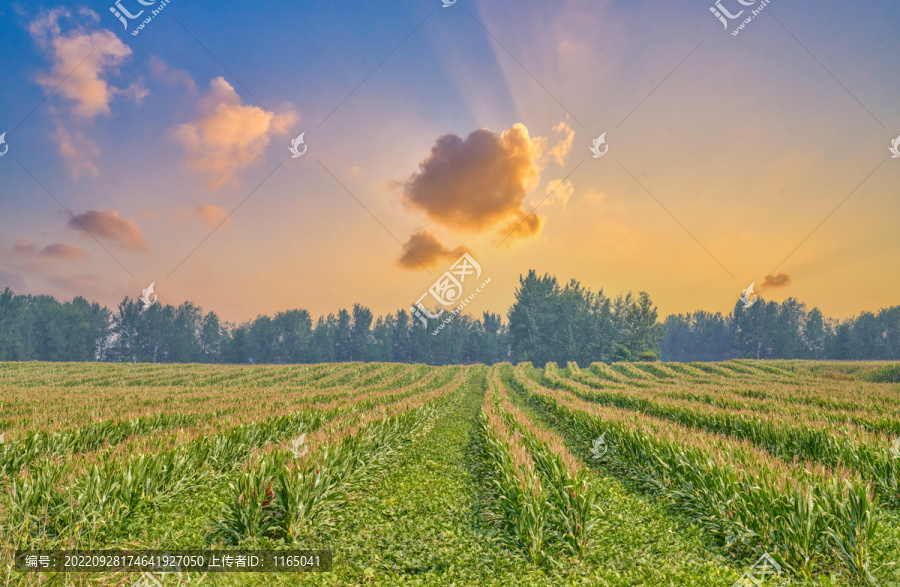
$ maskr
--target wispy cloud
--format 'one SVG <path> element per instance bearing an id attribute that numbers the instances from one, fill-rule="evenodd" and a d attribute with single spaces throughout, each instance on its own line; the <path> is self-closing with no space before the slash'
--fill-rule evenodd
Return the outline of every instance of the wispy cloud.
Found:
<path id="1" fill-rule="evenodd" d="M 203 205 L 193 209 L 194 214 L 205 220 L 207 227 L 211 229 L 217 227 L 224 219 L 226 227 L 232 221 L 226 217 L 226 213 L 222 207 L 211 205 Z"/>
<path id="2" fill-rule="evenodd" d="M 554 132 L 562 136 L 558 142 L 548 151 L 548 156 L 553 158 L 560 166 L 564 165 L 565 159 L 572 149 L 575 133 L 573 129 L 568 125 L 568 116 L 566 120 L 561 122 L 553 128 Z"/>
<path id="3" fill-rule="evenodd" d="M 92 160 L 100 155 L 100 150 L 96 143 L 86 137 L 83 132 L 75 130 L 73 134 L 60 123 L 52 136 L 56 142 L 58 148 L 66 163 L 72 178 L 87 176 L 95 178 L 100 176 L 100 170 Z"/>
<path id="4" fill-rule="evenodd" d="M 569 180 L 557 180 L 548 181 L 545 189 L 547 198 L 544 203 L 562 208 L 566 207 L 574 192 L 574 184 Z"/>
<path id="5" fill-rule="evenodd" d="M 54 243 L 41 248 L 28 239 L 23 238 L 14 243 L 11 249 L 12 255 L 21 259 L 33 259 L 37 258 L 67 260 L 80 260 L 88 258 L 88 253 L 83 249 L 77 246 L 63 243 Z"/>

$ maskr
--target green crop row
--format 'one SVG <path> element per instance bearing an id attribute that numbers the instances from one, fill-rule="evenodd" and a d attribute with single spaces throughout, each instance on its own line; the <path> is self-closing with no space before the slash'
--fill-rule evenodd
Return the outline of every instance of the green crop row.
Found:
<path id="1" fill-rule="evenodd" d="M 443 407 L 453 397 L 445 391 L 459 380 L 454 369 L 445 369 L 440 372 L 451 377 L 443 386 L 421 395 L 425 403 L 400 412 L 365 421 L 361 428 L 354 424 L 359 419 L 350 417 L 337 430 L 330 430 L 326 443 L 315 446 L 309 455 L 304 435 L 289 451 L 280 450 L 261 455 L 255 463 L 246 467 L 230 486 L 232 495 L 219 527 L 226 540 L 235 543 L 265 537 L 293 542 L 307 533 L 313 525 L 326 523 L 326 516 L 345 503 L 350 493 L 383 472 L 395 454 L 432 426 Z"/>
<path id="2" fill-rule="evenodd" d="M 565 447 L 562 440 L 550 431 L 543 428 L 510 403 L 507 396 L 511 367 L 507 364 L 502 371 L 500 366 L 493 367 L 489 375 L 489 385 L 495 398 L 493 409 L 501 413 L 507 425 L 521 435 L 547 490 L 550 507 L 550 526 L 556 540 L 572 554 L 584 555 L 591 529 L 597 524 L 597 517 L 600 513 L 595 494 L 590 489 L 587 483 L 585 470 L 572 456 Z"/>
<path id="3" fill-rule="evenodd" d="M 503 422 L 494 414 L 487 401 L 479 415 L 480 435 L 480 458 L 483 471 L 490 484 L 490 516 L 487 521 L 499 530 L 498 534 L 504 544 L 515 550 L 523 550 L 532 562 L 537 563 L 542 560 L 546 529 L 549 523 L 549 504 L 530 455 L 521 443 L 521 437 L 515 436 Z"/>
<path id="4" fill-rule="evenodd" d="M 253 449 L 282 439 L 299 428 L 310 429 L 318 427 L 324 419 L 319 412 L 300 412 L 292 415 L 272 418 L 264 422 L 243 424 L 227 433 L 206 438 L 152 455 L 131 455 L 123 461 L 111 456 L 103 460 L 86 465 L 86 472 L 70 484 L 61 486 L 61 480 L 73 465 L 55 457 L 43 458 L 28 471 L 21 471 L 13 477 L 10 495 L 10 527 L 20 535 L 22 544 L 70 543 L 90 544 L 114 533 L 114 527 L 128 518 L 140 501 L 152 503 L 157 500 L 170 498 L 208 474 L 228 471 L 239 465 Z"/>
<path id="5" fill-rule="evenodd" d="M 436 412 L 434 406 L 429 406 L 373 422 L 354 435 L 344 437 L 325 447 L 311 460 L 302 465 L 291 463 L 292 454 L 279 451 L 263 455 L 251 466 L 246 469 L 231 486 L 232 496 L 220 526 L 227 539 L 235 543 L 264 536 L 292 542 L 305 534 L 311 524 L 322 521 L 324 517 L 345 502 L 350 492 L 383 471 L 391 458 L 402 446 L 433 421 Z"/>
<path id="6" fill-rule="evenodd" d="M 892 438 L 881 435 L 869 436 L 862 432 L 847 429 L 785 417 L 781 418 L 735 412 L 724 409 L 713 410 L 695 409 L 660 399 L 656 401 L 617 390 L 586 390 L 557 375 L 555 365 L 549 364 L 543 374 L 542 383 L 548 386 L 564 389 L 581 398 L 600 404 L 614 406 L 669 420 L 685 426 L 746 440 L 775 456 L 790 460 L 797 458 L 821 463 L 828 466 L 843 467 L 857 471 L 872 484 L 874 491 L 884 506 L 900 509 L 900 462 L 891 451 Z"/>
<path id="7" fill-rule="evenodd" d="M 177 416 L 147 418 L 119 425 L 109 422 L 97 427 L 89 427 L 93 435 L 77 430 L 72 434 L 37 435 L 5 447 L 4 459 L 12 476 L 9 514 L 11 527 L 22 531 L 22 542 L 30 544 L 97 543 L 115 535 L 115 531 L 142 503 L 150 505 L 171 497 L 209 475 L 221 476 L 239 467 L 255 449 L 287 439 L 299 429 L 312 431 L 341 414 L 346 414 L 348 421 L 358 421 L 382 406 L 400 407 L 444 394 L 465 374 L 454 367 L 437 370 L 413 386 L 376 393 L 376 397 L 367 389 L 356 390 L 357 401 L 337 409 L 306 409 L 256 422 L 244 423 L 226 432 L 206 437 L 148 455 L 129 455 L 124 458 L 115 451 L 104 450 L 82 463 L 61 458 L 79 447 L 111 446 L 131 434 L 146 432 L 154 425 L 188 423 Z M 36 459 L 32 466 L 25 470 L 22 465 Z"/>
<path id="8" fill-rule="evenodd" d="M 7 475 L 18 472 L 22 468 L 40 456 L 64 456 L 71 453 L 93 450 L 105 445 L 114 445 L 133 435 L 144 435 L 163 430 L 193 425 L 200 419 L 197 415 L 178 413 L 159 413 L 122 422 L 108 420 L 91 424 L 66 431 L 36 432 L 16 441 L 6 441 L 0 445 L 0 473 Z"/>
<path id="9" fill-rule="evenodd" d="M 585 447 L 602 435 L 611 449 L 601 458 L 603 466 L 663 497 L 682 514 L 702 524 L 729 551 L 739 556 L 756 558 L 767 552 L 788 570 L 803 578 L 838 567 L 855 584 L 868 584 L 874 580 L 869 572 L 870 548 L 879 517 L 865 484 L 855 479 L 795 469 L 766 457 L 753 448 L 646 416 L 597 406 L 538 385 L 524 373 L 532 368 L 528 363 L 518 365 L 512 383 L 523 399 L 542 411 L 559 427 Z"/>
<path id="10" fill-rule="evenodd" d="M 480 465 L 484 478 L 488 480 L 489 509 L 488 520 L 496 529 L 501 541 L 514 550 L 522 550 L 533 563 L 556 560 L 546 555 L 562 550 L 577 555 L 584 554 L 591 528 L 595 526 L 597 513 L 594 494 L 590 491 L 581 470 L 571 466 L 560 453 L 560 444 L 554 445 L 504 399 L 502 379 L 497 365 L 490 369 L 485 383 L 485 398 L 479 418 L 480 432 Z"/>

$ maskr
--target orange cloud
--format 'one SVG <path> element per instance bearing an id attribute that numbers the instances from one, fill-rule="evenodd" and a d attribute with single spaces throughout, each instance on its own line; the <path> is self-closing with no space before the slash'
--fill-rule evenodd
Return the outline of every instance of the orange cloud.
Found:
<path id="1" fill-rule="evenodd" d="M 565 158 L 571 151 L 573 144 L 575 133 L 568 124 L 567 121 L 563 121 L 553 128 L 553 131 L 559 134 L 563 134 L 563 138 L 549 151 L 548 155 L 554 158 L 561 167 L 564 164 Z"/>
<path id="2" fill-rule="evenodd" d="M 509 246 L 517 240 L 522 240 L 536 236 L 539 234 L 544 224 L 545 219 L 535 214 L 525 214 L 521 217 L 512 219 L 508 224 L 501 229 L 498 233 L 505 236 L 501 243 L 504 248 Z"/>
<path id="3" fill-rule="evenodd" d="M 788 274 L 782 273 L 775 275 L 767 275 L 764 280 L 757 289 L 761 291 L 768 289 L 774 289 L 784 287 L 790 284 L 791 280 Z"/>
<path id="4" fill-rule="evenodd" d="M 171 134 L 187 151 L 189 168 L 207 173 L 209 188 L 215 188 L 234 180 L 237 171 L 255 164 L 261 157 L 268 146 L 272 135 L 287 133 L 282 125 L 289 126 L 297 122 L 297 117 L 291 113 L 275 115 L 255 106 L 241 104 L 241 100 L 231 85 L 220 76 L 211 81 L 209 93 L 201 100 L 200 108 L 202 113 L 198 120 L 180 125 L 174 128 Z"/>
<path id="5" fill-rule="evenodd" d="M 193 209 L 193 211 L 205 220 L 209 228 L 212 229 L 216 227 L 224 221 L 225 226 L 230 225 L 231 219 L 227 217 L 223 208 L 218 206 L 210 205 L 203 205 Z"/>
<path id="6" fill-rule="evenodd" d="M 131 220 L 120 218 L 118 211 L 104 210 L 92 210 L 81 214 L 77 215 L 67 223 L 70 228 L 83 231 L 87 231 L 98 238 L 106 240 L 122 248 L 132 250 L 150 250 L 137 223 Z"/>
<path id="7" fill-rule="evenodd" d="M 55 243 L 46 246 L 40 251 L 39 255 L 58 259 L 69 260 L 80 260 L 88 257 L 87 251 L 79 247 L 62 243 Z"/>
<path id="8" fill-rule="evenodd" d="M 436 236 L 428 230 L 422 229 L 411 236 L 404 246 L 406 252 L 397 260 L 400 266 L 407 269 L 417 269 L 422 266 L 429 267 L 435 266 L 441 261 L 450 259 L 455 260 L 468 250 L 462 247 L 452 250 L 444 246 Z"/>
<path id="9" fill-rule="evenodd" d="M 72 15 L 68 10 L 60 8 L 44 12 L 30 24 L 29 31 L 36 43 L 52 57 L 51 71 L 37 75 L 36 80 L 47 92 L 54 91 L 65 98 L 75 102 L 74 113 L 82 118 L 93 118 L 99 115 L 110 113 L 110 101 L 118 94 L 123 94 L 139 101 L 150 92 L 136 83 L 125 89 L 119 89 L 109 84 L 104 77 L 115 71 L 133 52 L 115 34 L 108 30 L 88 31 L 80 27 L 66 34 L 62 33 L 59 23 L 61 18 L 68 18 Z M 82 11 L 82 15 L 90 16 L 96 22 L 100 17 L 91 11 Z"/>
<path id="10" fill-rule="evenodd" d="M 501 224 L 506 225 L 522 219 L 526 214 L 523 203 L 528 191 L 539 181 L 540 168 L 537 162 L 544 148 L 545 141 L 539 138 L 531 139 L 524 124 L 518 123 L 499 134 L 486 129 L 473 130 L 465 140 L 454 134 L 443 135 L 438 138 L 429 155 L 420 165 L 420 169 L 405 182 L 402 202 L 411 209 L 423 211 L 430 220 L 452 229 L 481 232 Z M 540 222 L 530 221 L 532 227 L 540 228 Z"/>
<path id="11" fill-rule="evenodd" d="M 46 246 L 40 249 L 31 241 L 23 238 L 18 240 L 12 247 L 12 253 L 18 257 L 27 259 L 36 257 L 69 260 L 79 260 L 87 258 L 89 255 L 85 250 L 79 247 L 62 243 L 54 243 Z"/>

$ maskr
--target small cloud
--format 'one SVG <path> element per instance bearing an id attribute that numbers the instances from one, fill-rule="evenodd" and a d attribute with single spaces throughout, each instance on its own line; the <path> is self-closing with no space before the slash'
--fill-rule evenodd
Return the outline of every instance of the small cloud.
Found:
<path id="1" fill-rule="evenodd" d="M 583 197 L 584 201 L 592 203 L 603 203 L 606 199 L 606 192 L 601 192 L 595 191 L 589 187 L 585 192 Z"/>
<path id="2" fill-rule="evenodd" d="M 296 115 L 289 112 L 277 116 L 256 106 L 244 105 L 232 86 L 220 76 L 211 81 L 209 93 L 200 101 L 201 116 L 197 120 L 176 126 L 170 135 L 184 147 L 188 155 L 188 168 L 207 173 L 209 186 L 213 189 L 235 180 L 236 171 L 253 165 L 261 158 L 273 135 L 286 133 L 284 126 L 291 126 L 298 120 Z"/>
<path id="3" fill-rule="evenodd" d="M 413 234 L 404 245 L 405 251 L 398 261 L 399 266 L 408 269 L 417 269 L 423 266 L 430 267 L 437 265 L 441 261 L 450 259 L 454 260 L 467 251 L 464 247 L 459 247 L 453 250 L 445 247 L 435 235 L 428 230 L 422 229 Z"/>
<path id="4" fill-rule="evenodd" d="M 38 251 L 38 247 L 27 238 L 20 238 L 12 245 L 12 252 L 15 256 L 26 258 L 35 256 Z"/>
<path id="5" fill-rule="evenodd" d="M 194 212 L 205 220 L 208 228 L 213 229 L 223 222 L 227 226 L 231 223 L 231 219 L 227 217 L 223 208 L 218 206 L 210 205 L 203 205 L 193 209 Z"/>
<path id="6" fill-rule="evenodd" d="M 77 246 L 60 243 L 56 243 L 45 246 L 38 255 L 45 257 L 67 260 L 82 260 L 89 256 L 85 250 Z"/>
<path id="7" fill-rule="evenodd" d="M 419 168 L 403 185 L 402 201 L 409 208 L 424 212 L 430 220 L 452 229 L 476 232 L 484 232 L 498 225 L 506 225 L 524 218 L 526 214 L 523 204 L 526 195 L 539 181 L 540 167 L 538 162 L 545 147 L 545 140 L 537 137 L 532 140 L 525 125 L 518 123 L 499 134 L 484 128 L 474 131 L 464 139 L 454 134 L 443 135 L 438 138 L 428 157 L 420 163 Z M 540 222 L 531 221 L 531 225 L 540 228 Z"/>
<path id="8" fill-rule="evenodd" d="M 100 150 L 94 142 L 84 136 L 82 132 L 76 130 L 74 135 L 61 125 L 58 125 L 57 130 L 52 134 L 52 138 L 56 141 L 58 148 L 66 163 L 72 177 L 76 179 L 84 175 L 95 178 L 100 176 L 100 170 L 92 160 L 100 155 Z"/>
<path id="9" fill-rule="evenodd" d="M 149 69 L 152 75 L 158 79 L 170 84 L 182 84 L 192 95 L 196 95 L 197 91 L 196 85 L 194 79 L 186 72 L 170 66 L 163 60 L 155 56 L 151 56 L 148 62 Z"/>
<path id="10" fill-rule="evenodd" d="M 548 152 L 548 156 L 553 157 L 560 166 L 564 165 L 565 158 L 572 150 L 575 133 L 568 124 L 568 114 L 566 120 L 561 122 L 552 129 L 556 134 L 562 134 L 563 138 Z"/>
<path id="11" fill-rule="evenodd" d="M 88 232 L 98 238 L 106 240 L 124 249 L 133 250 L 150 250 L 140 228 L 133 220 L 124 219 L 119 217 L 119 212 L 110 210 L 93 210 L 77 215 L 68 222 L 69 228 Z"/>
<path id="12" fill-rule="evenodd" d="M 49 93 L 54 91 L 61 96 L 75 102 L 73 112 L 79 117 L 90 119 L 102 114 L 110 114 L 110 103 L 115 96 L 121 94 L 139 101 L 148 94 L 148 90 L 136 83 L 122 90 L 110 84 L 106 78 L 117 70 L 132 53 L 131 49 L 109 30 L 90 30 L 80 27 L 64 34 L 60 26 L 60 19 L 71 18 L 71 13 L 63 7 L 43 12 L 29 25 L 29 31 L 35 41 L 52 59 L 51 71 L 38 74 L 36 81 Z M 91 10 L 81 10 L 80 15 L 87 16 L 95 25 L 99 20 L 99 16 Z"/>
<path id="13" fill-rule="evenodd" d="M 81 7 L 78 12 L 82 16 L 94 22 L 95 23 L 99 23 L 100 19 L 98 14 L 92 10 L 86 7 Z"/>
<path id="14" fill-rule="evenodd" d="M 762 283 L 758 286 L 757 291 L 761 291 L 769 289 L 774 289 L 784 287 L 790 284 L 791 280 L 788 274 L 782 273 L 775 275 L 767 275 Z"/>
<path id="15" fill-rule="evenodd" d="M 545 202 L 547 204 L 556 206 L 560 208 L 565 208 L 574 192 L 574 186 L 570 180 L 550 180 L 546 187 L 546 192 L 547 196 Z"/>
<path id="16" fill-rule="evenodd" d="M 542 229 L 545 219 L 533 213 L 524 215 L 520 218 L 514 219 L 501 229 L 497 233 L 505 238 L 500 244 L 505 248 L 509 247 L 512 243 L 518 240 L 524 240 L 538 235 Z"/>
<path id="17" fill-rule="evenodd" d="M 47 268 L 47 262 L 54 260 L 79 261 L 89 257 L 88 252 L 77 246 L 61 243 L 54 243 L 41 248 L 27 238 L 19 238 L 10 249 L 10 258 L 15 259 L 20 268 L 35 269 L 39 267 Z"/>

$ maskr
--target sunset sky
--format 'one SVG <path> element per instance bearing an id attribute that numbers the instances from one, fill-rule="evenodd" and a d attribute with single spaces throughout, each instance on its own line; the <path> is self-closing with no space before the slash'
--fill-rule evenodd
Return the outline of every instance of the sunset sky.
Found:
<path id="1" fill-rule="evenodd" d="M 719 7 L 742 15 L 724 26 L 710 10 L 714 2 L 460 0 L 445 9 L 440 0 L 377 2 L 193 2 L 173 0 L 134 37 L 135 28 L 159 6 L 121 0 L 118 7 L 142 15 L 124 25 L 109 11 L 114 2 L 2 2 L 0 6 L 0 129 L 8 151 L 0 159 L 0 288 L 69 300 L 78 294 L 112 307 L 155 282 L 160 302 L 177 305 L 187 299 L 234 322 L 299 306 L 318 316 L 361 302 L 380 315 L 410 306 L 467 250 L 492 282 L 466 310 L 507 313 L 520 275 L 534 268 L 609 294 L 646 290 L 663 315 L 700 309 L 728 312 L 751 281 L 768 300 L 795 297 L 837 318 L 900 303 L 900 162 L 888 149 L 900 133 L 899 3 L 771 0 L 737 35 L 731 34 L 755 7 L 722 0 Z M 589 147 L 604 131 L 608 152 L 595 159 Z M 293 159 L 288 147 L 302 132 L 307 152 Z"/>

